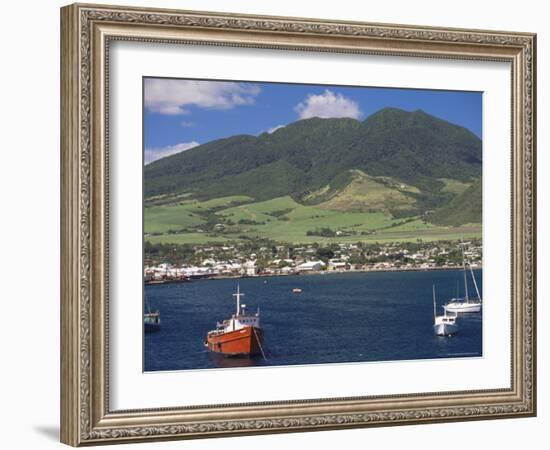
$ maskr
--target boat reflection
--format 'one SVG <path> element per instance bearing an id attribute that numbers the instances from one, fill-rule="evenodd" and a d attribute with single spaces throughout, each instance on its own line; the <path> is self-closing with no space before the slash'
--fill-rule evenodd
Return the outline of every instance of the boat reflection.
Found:
<path id="1" fill-rule="evenodd" d="M 212 365 L 218 368 L 229 368 L 252 367 L 261 365 L 261 361 L 263 361 L 261 356 L 228 356 L 221 354 L 212 352 L 208 352 L 208 358 Z"/>

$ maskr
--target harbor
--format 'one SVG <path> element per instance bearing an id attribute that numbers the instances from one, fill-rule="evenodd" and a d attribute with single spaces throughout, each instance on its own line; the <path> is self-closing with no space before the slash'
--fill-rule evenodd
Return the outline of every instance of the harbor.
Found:
<path id="1" fill-rule="evenodd" d="M 433 331 L 433 284 L 437 287 L 438 313 L 443 313 L 442 303 L 457 297 L 457 282 L 463 296 L 463 271 L 457 268 L 453 270 L 327 273 L 322 276 L 249 277 L 238 280 L 241 291 L 246 293 L 246 303 L 254 310 L 261 308 L 264 358 L 262 354 L 244 358 L 233 358 L 210 351 L 204 344 L 206 335 L 218 321 L 231 315 L 235 308 L 235 298 L 231 296 L 237 290 L 237 279 L 195 280 L 190 283 L 146 285 L 145 290 L 151 309 L 162 311 L 162 328 L 160 332 L 145 335 L 144 371 L 153 371 L 332 363 L 410 360 L 482 356 L 482 313 L 465 315 L 460 318 L 460 331 L 450 338 L 437 336 Z M 482 270 L 476 269 L 472 272 L 477 281 L 478 289 L 482 292 Z M 469 276 L 468 283 L 473 292 L 473 283 Z"/>
<path id="2" fill-rule="evenodd" d="M 156 284 L 179 283 L 202 279 L 238 279 L 244 277 L 262 277 L 304 275 L 319 275 L 340 273 L 433 270 L 454 270 L 461 267 L 463 258 L 467 257 L 470 267 L 480 269 L 482 264 L 482 247 L 480 241 L 472 241 L 463 252 L 455 241 L 432 243 L 396 243 L 369 245 L 362 243 L 344 243 L 325 246 L 318 244 L 306 244 L 302 246 L 274 245 L 260 241 L 243 246 L 237 244 L 213 245 L 173 246 L 168 253 L 149 254 L 144 263 L 144 280 L 146 284 Z M 145 251 L 150 253 L 153 246 L 148 244 Z"/>

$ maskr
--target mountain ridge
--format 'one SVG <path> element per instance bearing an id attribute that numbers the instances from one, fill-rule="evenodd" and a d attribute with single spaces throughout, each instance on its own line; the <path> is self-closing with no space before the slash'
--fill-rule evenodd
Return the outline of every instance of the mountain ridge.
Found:
<path id="1" fill-rule="evenodd" d="M 296 121 L 270 134 L 266 132 L 258 136 L 238 135 L 216 140 L 156 161 L 144 167 L 144 192 L 146 198 L 159 195 L 191 193 L 194 198 L 205 200 L 228 195 L 245 195 L 260 201 L 288 195 L 300 202 L 305 202 L 308 195 L 321 189 L 344 190 L 350 181 L 349 172 L 358 169 L 370 177 L 388 177 L 419 190 L 406 195 L 415 199 L 410 214 L 419 214 L 448 205 L 457 196 L 444 190 L 442 178 L 471 183 L 481 178 L 481 140 L 467 129 L 438 118 L 420 110 L 410 112 L 394 108 L 383 108 L 362 121 L 348 118 L 321 119 L 317 117 Z"/>

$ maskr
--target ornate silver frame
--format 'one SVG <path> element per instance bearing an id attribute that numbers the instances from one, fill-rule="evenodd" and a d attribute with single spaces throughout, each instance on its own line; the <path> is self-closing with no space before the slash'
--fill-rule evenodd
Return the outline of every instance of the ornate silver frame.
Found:
<path id="1" fill-rule="evenodd" d="M 74 446 L 168 439 L 178 439 L 390 425 L 527 416 L 536 415 L 536 292 L 535 129 L 536 35 L 525 33 L 441 28 L 214 13 L 75 4 L 61 9 L 61 238 L 61 441 Z M 507 61 L 512 65 L 512 250 L 512 386 L 508 389 L 479 391 L 413 394 L 381 397 L 360 397 L 201 407 L 129 411 L 110 411 L 108 394 L 108 273 L 107 269 L 108 149 L 107 71 L 110 42 L 115 39 L 164 42 L 199 43 L 211 45 L 446 58 Z"/>

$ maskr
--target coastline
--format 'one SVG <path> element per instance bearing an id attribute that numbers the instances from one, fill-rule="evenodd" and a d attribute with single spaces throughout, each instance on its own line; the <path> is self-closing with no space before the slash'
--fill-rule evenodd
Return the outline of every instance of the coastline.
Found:
<path id="1" fill-rule="evenodd" d="M 207 279 L 228 279 L 251 278 L 274 277 L 299 276 L 317 276 L 337 274 L 362 273 L 369 273 L 373 272 L 377 273 L 382 272 L 418 272 L 435 271 L 458 270 L 463 269 L 459 266 L 443 266 L 439 267 L 433 267 L 421 268 L 417 267 L 411 268 L 382 268 L 363 270 L 363 269 L 312 271 L 307 271 L 285 274 L 273 274 L 263 273 L 255 275 L 242 275 L 236 276 L 226 275 L 222 275 L 210 277 Z M 482 266 L 472 268 L 475 270 L 482 269 Z"/>
<path id="2" fill-rule="evenodd" d="M 461 270 L 461 266 L 441 266 L 439 267 L 429 267 L 421 268 L 417 267 L 409 268 L 380 268 L 364 270 L 365 269 L 341 270 L 307 271 L 284 274 L 278 274 L 262 273 L 254 275 L 220 275 L 204 276 L 182 280 L 169 280 L 150 282 L 144 282 L 145 285 L 158 285 L 180 283 L 186 283 L 199 280 L 218 280 L 237 279 L 260 278 L 285 277 L 292 276 L 319 276 L 334 275 L 356 273 L 370 273 L 393 272 L 416 272 L 439 271 Z M 477 270 L 483 269 L 482 265 L 472 269 Z"/>

